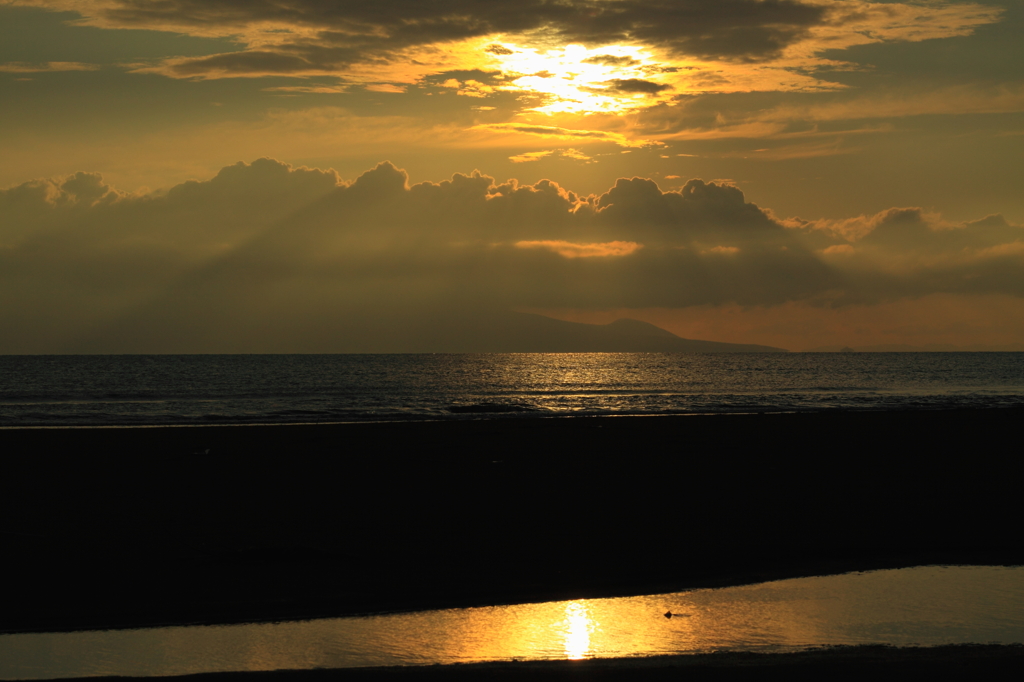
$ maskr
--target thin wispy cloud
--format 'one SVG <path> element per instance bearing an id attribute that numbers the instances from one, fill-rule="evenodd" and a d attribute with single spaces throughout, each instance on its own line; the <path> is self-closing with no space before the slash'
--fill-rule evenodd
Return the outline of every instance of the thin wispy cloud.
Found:
<path id="1" fill-rule="evenodd" d="M 79 71 L 94 71 L 100 69 L 101 65 L 76 62 L 58 62 L 53 62 L 34 63 L 24 62 L 14 62 L 0 63 L 0 72 L 7 73 L 39 73 L 56 72 Z"/>

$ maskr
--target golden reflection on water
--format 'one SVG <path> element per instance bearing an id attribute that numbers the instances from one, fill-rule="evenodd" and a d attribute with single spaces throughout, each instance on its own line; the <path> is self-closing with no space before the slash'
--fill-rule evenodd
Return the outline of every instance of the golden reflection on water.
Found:
<path id="1" fill-rule="evenodd" d="M 621 657 L 731 650 L 777 651 L 836 644 L 886 643 L 899 646 L 975 642 L 1024 642 L 1024 567 L 924 567 L 913 569 L 799 579 L 720 589 L 634 597 L 531 604 L 296 622 L 216 627 L 182 627 L 122 631 L 0 635 L 0 679 L 46 679 L 95 675 L 154 676 L 220 671 L 327 668 L 360 666 L 449 664 L 475 661 Z"/>
<path id="2" fill-rule="evenodd" d="M 564 636 L 566 657 L 571 660 L 579 660 L 587 657 L 590 652 L 590 635 L 593 627 L 586 604 L 580 601 L 567 602 L 565 607 Z"/>

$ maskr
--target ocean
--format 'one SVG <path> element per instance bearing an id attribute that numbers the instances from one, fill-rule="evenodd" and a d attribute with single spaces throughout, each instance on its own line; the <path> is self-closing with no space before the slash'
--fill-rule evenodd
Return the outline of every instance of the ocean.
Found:
<path id="1" fill-rule="evenodd" d="M 225 423 L 335 423 L 339 422 L 620 415 L 654 415 L 695 413 L 988 408 L 1024 405 L 1024 353 L 802 353 L 780 354 L 568 353 L 556 354 L 251 355 L 0 356 L 0 427 L 146 425 L 191 425 Z"/>

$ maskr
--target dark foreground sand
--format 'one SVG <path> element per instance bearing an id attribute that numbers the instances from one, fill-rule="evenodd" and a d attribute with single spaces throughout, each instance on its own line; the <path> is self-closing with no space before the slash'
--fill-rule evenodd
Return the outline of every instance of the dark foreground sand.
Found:
<path id="1" fill-rule="evenodd" d="M 1017 676 L 1024 670 L 1024 647 L 970 645 L 911 649 L 872 646 L 839 648 L 787 654 L 742 654 L 732 653 L 603 660 L 474 664 L 412 668 L 377 668 L 239 673 L 216 673 L 164 678 L 167 682 L 317 682 L 366 680 L 370 682 L 417 682 L 479 680 L 531 680 L 536 682 L 567 680 L 614 682 L 629 680 L 845 680 L 869 682 L 876 676 L 897 680 L 992 680 Z M 131 678 L 93 678 L 95 682 L 128 682 Z"/>
<path id="2" fill-rule="evenodd" d="M 1021 409 L 942 412 L 789 414 L 505 420 L 301 426 L 215 426 L 192 428 L 1 430 L 0 550 L 9 586 L 0 596 L 0 632 L 278 619 L 666 591 L 812 574 L 936 563 L 1024 564 L 1024 543 L 1020 543 L 1020 486 L 1024 465 L 1018 451 Z"/>

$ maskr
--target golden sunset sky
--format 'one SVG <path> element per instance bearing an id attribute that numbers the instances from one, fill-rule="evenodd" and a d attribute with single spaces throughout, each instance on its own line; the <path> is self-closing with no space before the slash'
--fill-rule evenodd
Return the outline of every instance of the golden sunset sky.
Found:
<path id="1" fill-rule="evenodd" d="M 803 349 L 829 345 L 947 344 L 1001 347 L 1024 344 L 1024 7 L 1020 0 L 867 2 L 862 0 L 0 0 L 0 353 L 107 352 L 324 352 L 416 350 L 416 325 L 457 325 L 492 311 L 518 310 L 578 321 L 647 320 L 685 337 Z"/>

